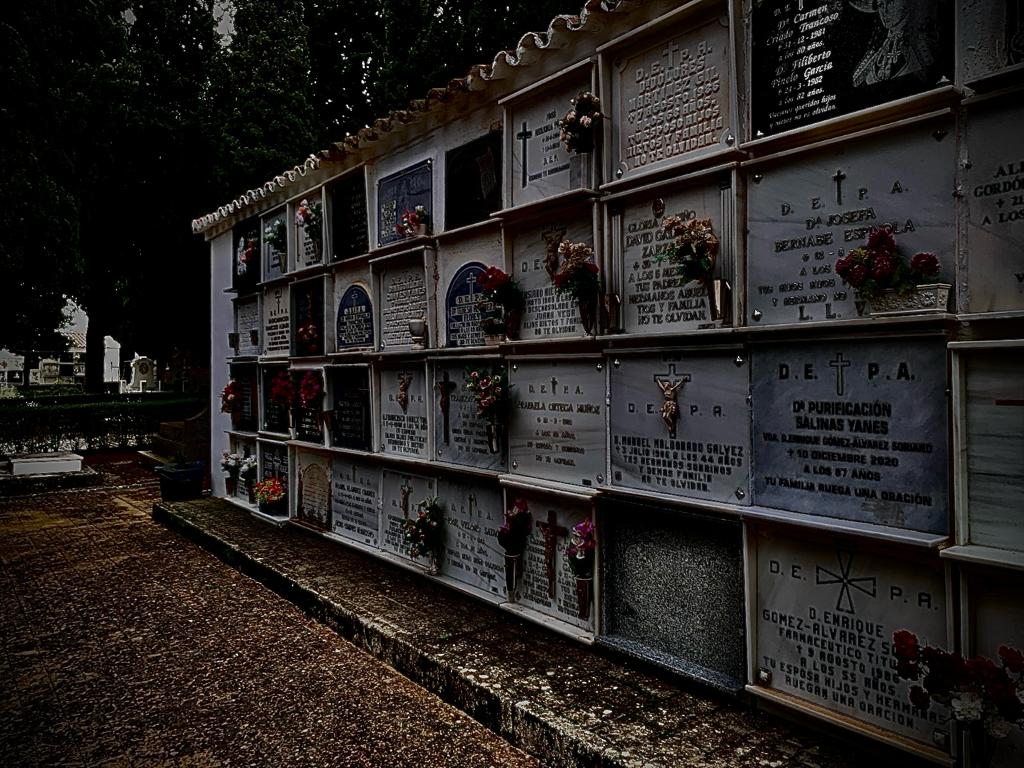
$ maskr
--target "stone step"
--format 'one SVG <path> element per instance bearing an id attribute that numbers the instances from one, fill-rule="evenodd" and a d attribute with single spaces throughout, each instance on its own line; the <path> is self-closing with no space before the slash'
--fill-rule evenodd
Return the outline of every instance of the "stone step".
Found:
<path id="1" fill-rule="evenodd" d="M 151 451 L 159 455 L 169 457 L 173 459 L 180 454 L 185 453 L 185 444 L 179 440 L 173 440 L 160 435 L 155 435 L 152 440 L 152 446 Z"/>
<path id="2" fill-rule="evenodd" d="M 182 442 L 184 438 L 185 428 L 185 421 L 175 421 L 173 422 L 160 422 L 158 430 L 158 435 L 174 442 Z"/>

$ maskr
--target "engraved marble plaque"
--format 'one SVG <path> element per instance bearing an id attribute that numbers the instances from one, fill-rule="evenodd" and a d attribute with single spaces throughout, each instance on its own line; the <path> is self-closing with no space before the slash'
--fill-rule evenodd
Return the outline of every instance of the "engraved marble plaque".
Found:
<path id="1" fill-rule="evenodd" d="M 672 354 L 639 357 L 623 356 L 610 369 L 611 398 L 610 415 L 612 483 L 621 486 L 688 497 L 733 503 L 749 503 L 750 408 L 747 403 L 749 366 L 746 362 L 736 363 L 737 354 Z"/>
<path id="2" fill-rule="evenodd" d="M 273 402 L 270 397 L 274 380 L 281 373 L 288 375 L 288 369 L 283 366 L 275 366 L 271 367 L 262 367 L 263 385 L 262 389 L 263 405 L 263 417 L 262 428 L 267 431 L 283 434 L 289 433 L 289 407 Z"/>
<path id="3" fill-rule="evenodd" d="M 290 328 L 289 290 L 287 285 L 269 288 L 264 292 L 263 307 L 263 327 L 261 338 L 264 356 L 285 356 L 289 354 L 291 341 Z"/>
<path id="4" fill-rule="evenodd" d="M 515 497 L 525 498 L 535 522 L 523 558 L 518 595 L 518 604 L 577 627 L 590 630 L 597 609 L 592 605 L 588 622 L 580 619 L 575 579 L 566 561 L 565 550 L 571 542 L 569 534 L 573 526 L 589 517 L 589 508 L 567 503 L 548 497 L 517 493 Z"/>
<path id="5" fill-rule="evenodd" d="M 419 502 L 438 493 L 435 479 L 384 469 L 382 473 L 381 495 L 383 510 L 381 548 L 386 551 L 426 565 L 425 559 L 415 560 L 411 558 L 404 541 L 401 521 L 417 515 L 417 506 Z"/>
<path id="6" fill-rule="evenodd" d="M 240 386 L 241 392 L 241 401 L 232 428 L 239 431 L 256 431 L 258 422 L 257 417 L 258 395 L 256 373 L 256 366 L 252 364 L 241 366 L 231 366 L 231 377 L 236 380 Z"/>
<path id="7" fill-rule="evenodd" d="M 967 235 L 969 312 L 1024 309 L 1024 132 L 1020 129 L 1024 120 L 1024 111 L 1018 94 L 1016 102 L 1005 102 L 1000 109 L 971 111 L 967 124 L 967 148 L 970 164 L 966 171 L 966 196 L 969 219 Z"/>
<path id="8" fill-rule="evenodd" d="M 330 372 L 334 406 L 331 424 L 331 437 L 333 446 L 366 451 L 372 450 L 370 387 L 369 382 L 369 370 L 364 367 L 346 367 Z"/>
<path id="9" fill-rule="evenodd" d="M 838 116 L 934 88 L 943 77 L 953 82 L 953 4 L 948 0 L 873 3 L 857 0 L 807 0 L 797 3 L 755 3 L 752 13 L 752 127 L 755 135 L 772 134 Z"/>
<path id="10" fill-rule="evenodd" d="M 380 373 L 381 389 L 380 403 L 381 417 L 380 435 L 382 444 L 381 451 L 385 453 L 423 458 L 427 458 L 428 423 L 427 414 L 430 402 L 423 364 L 415 364 L 407 367 L 397 368 L 383 368 Z"/>
<path id="11" fill-rule="evenodd" d="M 331 473 L 330 462 L 326 457 L 301 451 L 296 454 L 297 472 L 297 489 L 296 516 L 300 521 L 324 530 L 330 530 L 331 484 Z"/>
<path id="12" fill-rule="evenodd" d="M 233 244 L 232 287 L 240 293 L 251 291 L 255 288 L 260 279 L 261 274 L 260 259 L 260 233 L 258 220 L 250 219 L 233 228 Z"/>
<path id="13" fill-rule="evenodd" d="M 483 220 L 502 207 L 502 149 L 503 135 L 500 130 L 491 132 L 456 148 L 447 151 L 445 155 L 445 229 L 451 230 Z"/>
<path id="14" fill-rule="evenodd" d="M 561 241 L 594 243 L 589 211 L 573 219 L 538 227 L 532 227 L 516 232 L 512 241 L 515 277 L 525 294 L 526 302 L 521 328 L 521 340 L 583 335 L 583 329 L 580 321 L 578 304 L 569 297 L 557 294 L 551 278 L 557 271 L 559 260 L 557 249 Z"/>
<path id="15" fill-rule="evenodd" d="M 511 206 L 517 206 L 572 190 L 571 165 L 575 163 L 578 169 L 582 156 L 567 151 L 560 142 L 558 122 L 571 107 L 570 101 L 582 91 L 590 90 L 590 74 L 574 77 L 543 93 L 531 94 L 509 107 L 512 146 L 511 151 L 511 166 L 507 169 L 512 191 Z"/>
<path id="16" fill-rule="evenodd" d="M 354 173 L 346 175 L 328 188 L 331 214 L 331 236 L 333 243 L 333 258 L 337 260 L 357 256 L 366 252 L 369 248 L 367 218 L 366 188 L 364 173 L 360 170 Z"/>
<path id="17" fill-rule="evenodd" d="M 486 469 L 502 470 L 506 468 L 506 446 L 500 428 L 494 446 L 489 438 L 487 421 L 478 416 L 474 395 L 465 388 L 465 364 L 445 365 L 439 362 L 435 365 L 431 398 L 434 411 L 434 435 L 435 453 L 439 460 Z M 495 360 L 474 364 L 473 368 L 492 368 L 492 364 L 500 362 Z"/>
<path id="18" fill-rule="evenodd" d="M 289 486 L 289 462 L 287 446 L 283 443 L 265 442 L 261 441 L 259 445 L 260 449 L 260 473 L 263 480 L 275 477 L 280 480 L 286 491 Z"/>
<path id="19" fill-rule="evenodd" d="M 332 499 L 333 533 L 353 541 L 371 546 L 378 546 L 379 530 L 381 468 L 335 456 L 332 462 Z"/>
<path id="20" fill-rule="evenodd" d="M 847 341 L 762 346 L 754 349 L 752 376 L 754 475 L 754 504 L 933 533 L 948 532 L 946 355 L 942 339 L 902 341 Z"/>
<path id="21" fill-rule="evenodd" d="M 504 519 L 502 495 L 497 485 L 479 485 L 443 480 L 439 482 L 441 499 L 446 503 L 445 526 L 445 548 L 441 570 L 442 574 L 489 594 L 505 597 L 504 566 L 504 550 L 497 540 L 497 531 Z"/>
<path id="22" fill-rule="evenodd" d="M 714 18 L 684 33 L 652 43 L 639 51 L 624 51 L 613 59 L 612 79 L 612 101 L 617 119 L 612 122 L 613 143 L 617 150 L 616 168 L 624 179 L 639 171 L 656 169 L 675 162 L 695 158 L 726 146 L 724 136 L 731 132 L 729 32 L 727 27 Z"/>
<path id="23" fill-rule="evenodd" d="M 244 477 L 239 473 L 237 476 L 234 498 L 247 503 L 249 502 L 249 489 L 258 479 L 254 473 L 248 478 Z M 256 443 L 252 440 L 244 440 L 232 437 L 230 441 L 230 451 L 244 457 L 256 457 Z"/>
<path id="24" fill-rule="evenodd" d="M 410 347 L 412 343 L 408 320 L 427 317 L 427 289 L 423 264 L 417 256 L 416 262 L 390 265 L 380 274 L 381 347 L 389 352 Z"/>
<path id="25" fill-rule="evenodd" d="M 602 363 L 595 361 L 566 362 L 545 360 L 515 362 L 510 375 L 512 387 L 512 409 L 509 439 L 513 473 L 591 487 L 605 483 L 605 415 L 606 381 Z"/>
<path id="26" fill-rule="evenodd" d="M 256 356 L 260 354 L 259 335 L 261 321 L 258 303 L 258 299 L 254 298 L 249 300 L 235 302 L 234 306 L 235 312 L 236 330 L 239 335 L 238 356 Z M 256 344 L 252 339 L 252 331 L 256 332 Z"/>
<path id="27" fill-rule="evenodd" d="M 859 550 L 852 540 L 818 543 L 761 533 L 757 538 L 756 642 L 754 666 L 771 674 L 771 688 L 934 747 L 933 731 L 948 732 L 948 714 L 936 705 L 926 716 L 919 713 L 908 701 L 909 682 L 898 679 L 891 647 L 892 633 L 900 628 L 916 632 L 922 643 L 946 647 L 945 583 L 938 557 L 915 562 L 906 551 L 881 553 Z"/>
<path id="28" fill-rule="evenodd" d="M 1019 68 L 1024 62 L 1024 10 L 1018 0 L 959 0 L 958 36 L 959 52 L 964 82 L 970 82 L 998 73 L 1007 68 Z"/>
<path id="29" fill-rule="evenodd" d="M 262 240 L 263 246 L 263 260 L 264 266 L 263 279 L 268 280 L 279 277 L 287 271 L 287 249 L 280 251 L 272 247 L 268 241 L 268 233 L 274 231 L 279 227 L 283 228 L 283 232 L 287 233 L 287 219 L 285 211 L 281 209 L 276 215 L 269 216 L 263 220 L 264 231 Z"/>
<path id="30" fill-rule="evenodd" d="M 377 195 L 378 245 L 384 245 L 401 240 L 406 236 L 397 232 L 397 226 L 402 215 L 407 211 L 412 211 L 421 204 L 430 215 L 433 211 L 432 200 L 432 163 L 427 159 L 410 167 L 379 180 Z"/>
<path id="31" fill-rule="evenodd" d="M 324 282 L 320 278 L 291 285 L 293 324 L 293 337 L 292 354 L 298 356 L 316 356 L 323 355 L 327 349 L 324 316 Z"/>
<path id="32" fill-rule="evenodd" d="M 870 314 L 870 305 L 862 301 L 834 272 L 835 261 L 849 250 L 863 246 L 873 225 L 893 224 L 898 248 L 908 261 L 915 252 L 930 251 L 937 255 L 942 267 L 939 282 L 952 282 L 955 240 L 954 192 L 955 138 L 949 125 L 931 126 L 845 144 L 792 159 L 788 164 L 751 172 L 748 195 L 748 323 L 760 325 L 854 318 Z"/>
<path id="33" fill-rule="evenodd" d="M 620 252 L 623 265 L 622 316 L 624 329 L 631 333 L 659 333 L 688 330 L 714 326 L 706 290 L 699 281 L 688 281 L 681 276 L 682 267 L 672 265 L 664 255 L 672 240 L 662 232 L 661 223 L 664 216 L 677 215 L 685 219 L 709 218 L 721 244 L 715 276 L 723 276 L 722 263 L 725 249 L 730 247 L 732 223 L 732 189 L 722 189 L 717 181 L 662 196 L 658 193 L 625 206 L 622 217 Z"/>
<path id="34" fill-rule="evenodd" d="M 372 347 L 374 342 L 373 309 L 369 294 L 365 287 L 359 284 L 353 284 L 346 289 L 339 302 L 336 323 L 336 344 L 338 351 L 345 351 L 356 348 Z"/>
<path id="35" fill-rule="evenodd" d="M 485 343 L 483 330 L 480 323 L 481 311 L 479 307 L 481 289 L 479 281 L 486 268 L 484 264 L 476 261 L 464 265 L 457 270 L 446 291 L 445 304 L 446 347 L 480 346 Z"/>

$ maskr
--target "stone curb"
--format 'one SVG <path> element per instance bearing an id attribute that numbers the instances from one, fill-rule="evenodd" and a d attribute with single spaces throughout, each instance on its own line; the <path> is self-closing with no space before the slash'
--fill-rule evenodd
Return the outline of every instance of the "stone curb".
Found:
<path id="1" fill-rule="evenodd" d="M 0 479 L 0 498 L 98 486 L 104 482 L 103 476 L 91 468 L 84 466 L 81 471 L 56 474 L 49 474 L 14 476 L 5 476 Z"/>

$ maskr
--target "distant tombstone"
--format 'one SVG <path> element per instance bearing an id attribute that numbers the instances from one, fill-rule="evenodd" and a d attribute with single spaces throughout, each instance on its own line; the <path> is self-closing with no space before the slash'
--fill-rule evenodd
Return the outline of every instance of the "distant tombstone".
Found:
<path id="1" fill-rule="evenodd" d="M 749 503 L 750 439 L 749 368 L 743 356 L 716 354 L 676 353 L 642 357 L 622 356 L 610 368 L 610 414 L 612 483 L 624 487 L 729 503 Z"/>
<path id="2" fill-rule="evenodd" d="M 564 240 L 593 244 L 593 232 L 588 210 L 586 217 L 582 214 L 546 225 L 529 227 L 514 233 L 512 240 L 515 277 L 525 294 L 525 307 L 521 328 L 521 338 L 525 340 L 577 336 L 583 333 L 577 302 L 555 291 L 553 279 L 559 264 L 558 245 Z"/>
<path id="3" fill-rule="evenodd" d="M 478 415 L 475 397 L 466 389 L 465 378 L 466 364 L 448 364 L 438 361 L 434 367 L 434 378 L 431 396 L 434 410 L 434 443 L 438 460 L 484 469 L 503 470 L 507 465 L 505 443 L 500 428 L 495 442 L 490 439 L 487 422 Z M 498 360 L 480 361 L 479 366 L 491 370 L 493 364 L 500 364 Z"/>
<path id="4" fill-rule="evenodd" d="M 151 389 L 155 380 L 155 373 L 152 373 L 152 362 L 145 358 L 133 360 L 133 389 L 140 391 Z M 44 358 L 39 361 L 39 383 L 45 385 L 53 385 L 59 382 L 60 370 L 59 361 L 51 358 Z M 150 378 L 146 378 L 147 373 L 152 374 Z M 149 382 L 149 387 L 145 386 L 145 382 Z M 142 373 L 144 368 L 146 373 Z"/>
<path id="5" fill-rule="evenodd" d="M 601 519 L 602 573 L 602 641 L 619 649 L 728 690 L 742 689 L 746 676 L 743 541 L 742 525 L 738 521 L 695 517 L 670 511 L 615 502 L 615 508 Z"/>
<path id="6" fill-rule="evenodd" d="M 1018 0 L 960 0 L 959 4 L 961 11 L 958 18 L 958 47 L 964 81 L 973 84 L 980 79 L 1000 74 L 1007 69 L 1019 69 L 1024 63 L 1024 16 Z"/>
<path id="7" fill-rule="evenodd" d="M 372 347 L 374 342 L 373 309 L 369 293 L 362 285 L 354 284 L 347 288 L 339 303 L 336 322 L 336 343 L 338 351 L 368 347 Z"/>
<path id="8" fill-rule="evenodd" d="M 379 536 L 381 468 L 346 459 L 335 457 L 332 462 L 332 501 L 333 533 L 351 541 L 374 547 L 378 546 Z"/>
<path id="9" fill-rule="evenodd" d="M 872 227 L 892 224 L 899 249 L 908 259 L 919 250 L 936 253 L 942 266 L 940 281 L 952 282 L 955 240 L 954 196 L 955 135 L 946 123 L 863 140 L 814 152 L 778 166 L 751 171 L 752 180 L 748 187 L 748 307 L 753 324 L 793 323 L 866 317 L 871 308 L 834 273 L 835 261 L 848 251 L 864 245 Z"/>
<path id="10" fill-rule="evenodd" d="M 0 381 L 7 382 L 20 382 L 24 368 L 24 363 L 25 359 L 23 355 L 17 355 L 5 349 L 0 350 Z"/>
<path id="11" fill-rule="evenodd" d="M 404 520 L 417 517 L 418 504 L 423 500 L 436 495 L 436 481 L 431 478 L 384 469 L 382 473 L 381 496 L 383 510 L 381 547 L 384 551 L 412 560 L 405 542 L 402 525 Z M 418 561 L 425 564 L 422 558 Z"/>
<path id="12" fill-rule="evenodd" d="M 319 356 L 325 354 L 326 348 L 324 313 L 324 282 L 320 277 L 305 282 L 295 283 L 291 285 L 292 311 L 292 354 L 298 356 Z"/>
<path id="13" fill-rule="evenodd" d="M 378 180 L 377 200 L 378 246 L 382 246 L 404 239 L 405 235 L 398 232 L 397 227 L 402 215 L 407 211 L 414 211 L 417 206 L 423 205 L 428 214 L 432 214 L 432 182 L 433 168 L 430 160 L 425 160 L 408 168 Z"/>
<path id="14" fill-rule="evenodd" d="M 483 330 L 480 323 L 481 313 L 478 307 L 481 292 L 480 279 L 486 268 L 484 264 L 477 262 L 471 262 L 460 267 L 453 277 L 446 292 L 445 304 L 446 346 L 451 347 L 480 346 L 485 343 Z"/>
<path id="15" fill-rule="evenodd" d="M 361 168 L 356 172 L 347 174 L 338 181 L 328 187 L 331 215 L 331 234 L 333 245 L 333 260 L 339 260 L 361 255 L 369 250 L 367 218 L 366 184 L 364 174 Z"/>
<path id="16" fill-rule="evenodd" d="M 333 415 L 331 421 L 331 438 L 333 446 L 365 451 L 372 451 L 372 436 L 369 371 L 364 365 L 337 369 L 330 372 L 330 378 L 333 396 Z"/>
<path id="17" fill-rule="evenodd" d="M 427 458 L 428 424 L 427 420 L 428 404 L 427 387 L 423 364 L 416 364 L 400 368 L 382 368 L 380 372 L 381 391 L 380 398 L 381 425 L 380 429 L 381 451 L 388 454 L 423 458 Z"/>
<path id="18" fill-rule="evenodd" d="M 832 118 L 932 89 L 945 77 L 950 84 L 954 80 L 953 9 L 951 1 L 873 3 L 852 1 L 847 3 L 828 2 L 796 3 L 782 7 L 773 3 L 755 3 L 752 14 L 752 128 L 755 135 L 768 135 Z"/>
<path id="19" fill-rule="evenodd" d="M 261 440 L 258 444 L 260 449 L 260 472 L 262 479 L 278 478 L 287 492 L 289 485 L 289 464 L 288 449 L 285 444 Z"/>
<path id="20" fill-rule="evenodd" d="M 483 220 L 502 207 L 502 132 L 494 131 L 447 152 L 446 157 L 445 186 L 446 214 L 445 229 L 451 230 Z"/>
<path id="21" fill-rule="evenodd" d="M 285 210 L 281 209 L 277 214 L 268 217 L 264 220 L 263 245 L 264 279 L 269 280 L 279 277 L 288 271 L 287 256 L 287 247 L 280 250 L 273 247 L 270 242 L 273 235 L 280 234 L 287 240 L 287 216 Z"/>
<path id="22" fill-rule="evenodd" d="M 261 321 L 259 310 L 259 303 L 257 298 L 235 302 L 235 327 L 239 337 L 238 356 L 257 356 L 260 352 L 259 338 Z"/>
<path id="23" fill-rule="evenodd" d="M 298 452 L 296 456 L 298 479 L 296 513 L 299 520 L 320 529 L 330 530 L 331 496 L 330 463 L 328 459 L 318 455 Z"/>
<path id="24" fill-rule="evenodd" d="M 497 485 L 487 486 L 444 480 L 441 484 L 440 496 L 445 500 L 445 548 L 441 570 L 442 574 L 487 594 L 505 597 L 504 565 L 504 550 L 497 540 L 497 532 L 504 519 L 502 495 Z"/>
<path id="25" fill-rule="evenodd" d="M 967 151 L 971 161 L 966 166 L 967 235 L 969 312 L 981 312 L 1024 309 L 1024 161 L 1024 133 L 1019 129 L 1024 120 L 1024 111 L 1019 93 L 995 107 L 972 109 L 967 124 Z M 1024 19 L 1024 8 L 1019 18 Z"/>
<path id="26" fill-rule="evenodd" d="M 603 365 L 593 360 L 554 361 L 546 360 L 517 361 L 511 373 L 513 397 L 509 442 L 513 473 L 590 487 L 602 486 L 605 481 L 605 377 Z"/>
<path id="27" fill-rule="evenodd" d="M 720 23 L 717 15 L 702 23 L 694 21 L 686 33 L 660 38 L 649 44 L 613 54 L 611 113 L 618 117 L 611 121 L 617 178 L 628 178 L 640 172 L 655 170 L 675 162 L 696 158 L 718 149 L 727 148 L 726 136 L 735 134 L 731 111 L 730 39 L 728 26 Z"/>
<path id="28" fill-rule="evenodd" d="M 290 353 L 291 343 L 289 296 L 289 288 L 285 285 L 267 289 L 264 295 L 263 304 L 263 324 L 262 339 L 264 356 L 286 356 Z"/>
<path id="29" fill-rule="evenodd" d="M 943 341 L 907 340 L 850 341 L 768 345 L 753 352 L 752 385 L 754 452 L 754 502 L 760 506 L 935 533 L 948 532 L 946 357 Z"/>
<path id="30" fill-rule="evenodd" d="M 785 538 L 775 533 L 758 532 L 756 543 L 755 645 L 752 652 L 758 671 L 753 677 L 760 685 L 932 747 L 937 743 L 935 735 L 949 735 L 948 713 L 935 703 L 927 715 L 917 712 L 908 701 L 910 683 L 897 678 L 890 642 L 894 631 L 905 628 L 917 634 L 922 645 L 947 646 L 945 580 L 938 558 L 915 559 L 907 552 L 874 552 L 859 549 L 855 541 L 844 539 L 828 543 Z"/>
<path id="31" fill-rule="evenodd" d="M 380 325 L 381 348 L 389 351 L 393 351 L 411 347 L 413 342 L 408 321 L 428 318 L 428 301 L 427 286 L 422 256 L 418 254 L 411 260 L 404 259 L 396 264 L 390 263 L 379 275 L 381 320 Z"/>
<path id="32" fill-rule="evenodd" d="M 156 386 L 156 367 L 154 361 L 147 357 L 134 358 L 131 364 L 131 381 L 130 388 L 134 391 L 152 391 Z M 54 380 L 57 375 L 57 361 L 42 360 L 41 365 L 43 384 L 51 374 Z M 48 365 L 53 374 L 46 373 Z"/>

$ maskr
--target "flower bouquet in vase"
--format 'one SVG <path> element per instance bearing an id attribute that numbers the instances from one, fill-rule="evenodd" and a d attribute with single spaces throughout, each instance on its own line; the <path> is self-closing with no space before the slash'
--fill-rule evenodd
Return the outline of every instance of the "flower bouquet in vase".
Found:
<path id="1" fill-rule="evenodd" d="M 432 575 L 439 574 L 439 559 L 443 544 L 444 507 L 437 497 L 428 497 L 418 503 L 416 517 L 403 520 L 402 527 L 405 543 L 412 558 L 428 558 L 427 570 Z"/>
<path id="2" fill-rule="evenodd" d="M 594 151 L 596 130 L 603 115 L 600 111 L 600 101 L 598 97 L 589 91 L 579 93 L 575 98 L 570 100 L 570 108 L 558 122 L 560 137 L 561 142 L 567 151 L 579 154 Z"/>
<path id="3" fill-rule="evenodd" d="M 710 320 L 715 321 L 722 319 L 720 300 L 713 276 L 720 245 L 719 239 L 715 233 L 710 218 L 695 218 L 684 221 L 680 216 L 666 216 L 662 221 L 661 228 L 667 242 L 666 248 L 655 256 L 655 261 L 667 260 L 670 264 L 678 268 L 680 276 L 688 282 L 697 281 L 706 291 L 708 298 Z"/>
<path id="4" fill-rule="evenodd" d="M 316 262 L 322 261 L 323 239 L 323 207 L 321 202 L 310 202 L 304 198 L 299 204 L 296 210 L 295 221 L 297 226 L 304 229 L 306 239 L 311 242 Z"/>
<path id="5" fill-rule="evenodd" d="M 502 438 L 504 423 L 507 415 L 509 386 L 506 370 L 501 366 L 493 368 L 484 367 L 476 368 L 467 368 L 465 374 L 465 386 L 473 395 L 477 409 L 477 415 L 486 421 L 490 453 L 496 454 L 502 451 Z"/>
<path id="6" fill-rule="evenodd" d="M 225 451 L 222 455 L 220 465 L 225 477 L 226 492 L 228 496 L 234 496 L 237 489 L 237 481 L 239 476 L 242 458 L 239 454 Z"/>
<path id="7" fill-rule="evenodd" d="M 505 576 L 507 597 L 510 602 L 515 602 L 519 577 L 522 571 L 522 557 L 527 545 L 532 528 L 532 516 L 524 499 L 518 497 L 510 508 L 505 511 L 503 525 L 498 529 L 497 538 L 505 552 Z"/>
<path id="8" fill-rule="evenodd" d="M 579 618 L 587 622 L 590 617 L 590 608 L 592 600 L 592 591 L 596 544 L 596 531 L 593 523 L 588 519 L 579 523 L 572 528 L 571 534 L 571 542 L 565 551 L 566 560 L 576 581 L 576 586 Z"/>
<path id="9" fill-rule="evenodd" d="M 241 418 L 244 393 L 242 384 L 237 379 L 231 379 L 223 389 L 221 395 L 221 412 L 230 414 L 232 425 L 236 426 L 239 422 Z"/>
<path id="10" fill-rule="evenodd" d="M 491 266 L 486 269 L 480 280 L 482 291 L 478 307 L 481 311 L 481 325 L 486 335 L 499 337 L 503 332 L 507 340 L 518 340 L 520 327 L 525 306 L 525 294 L 510 274 L 495 266 Z M 497 317 L 494 310 L 501 309 L 501 316 Z"/>
<path id="11" fill-rule="evenodd" d="M 238 477 L 245 485 L 247 491 L 250 505 L 256 503 L 254 487 L 252 482 L 256 474 L 257 464 L 257 460 L 255 455 L 242 456 L 238 470 Z"/>
<path id="12" fill-rule="evenodd" d="M 260 512 L 272 516 L 279 517 L 287 514 L 286 501 L 286 492 L 283 484 L 279 478 L 273 477 L 255 483 L 254 493 Z"/>
<path id="13" fill-rule="evenodd" d="M 412 210 L 406 210 L 400 217 L 396 227 L 396 233 L 407 238 L 427 236 L 430 228 L 430 216 L 424 205 L 418 205 Z"/>
<path id="14" fill-rule="evenodd" d="M 575 243 L 563 240 L 558 245 L 559 266 L 553 277 L 553 285 L 557 293 L 569 296 L 578 303 L 581 321 L 586 335 L 593 335 L 596 330 L 601 286 L 599 266 L 594 262 L 594 249 L 586 243 Z"/>

